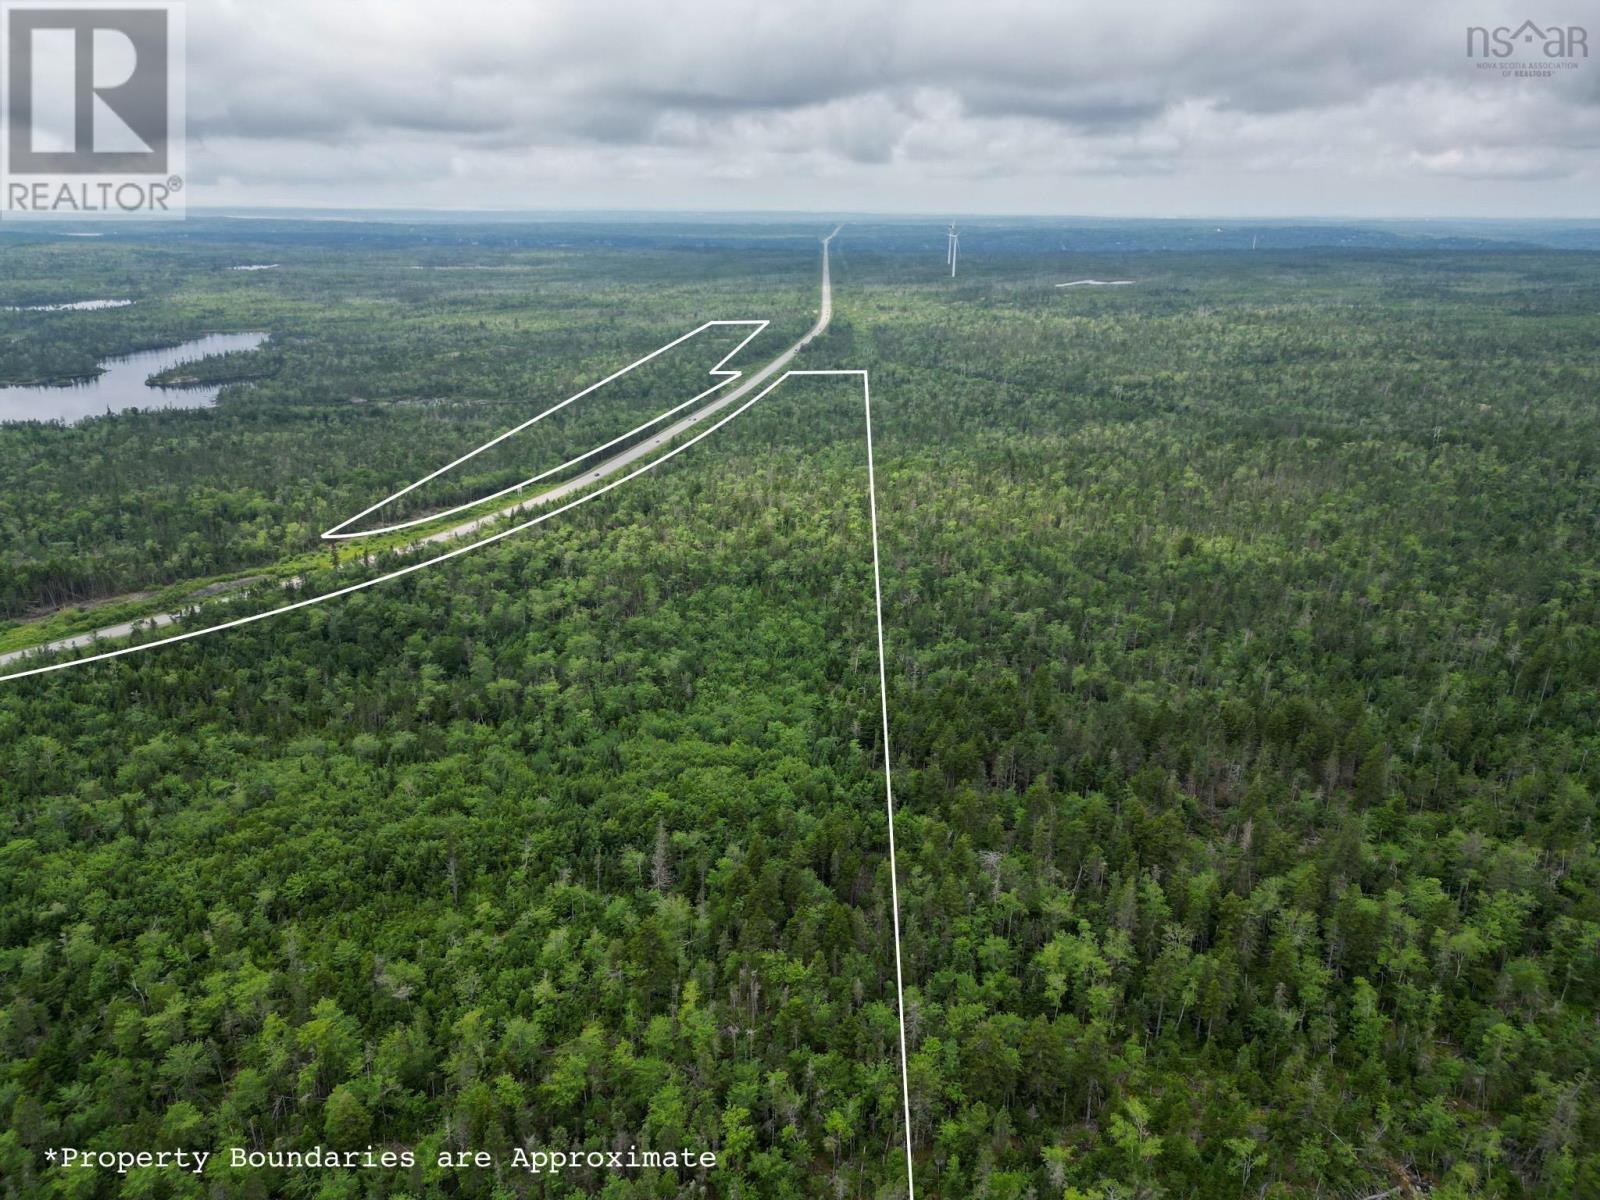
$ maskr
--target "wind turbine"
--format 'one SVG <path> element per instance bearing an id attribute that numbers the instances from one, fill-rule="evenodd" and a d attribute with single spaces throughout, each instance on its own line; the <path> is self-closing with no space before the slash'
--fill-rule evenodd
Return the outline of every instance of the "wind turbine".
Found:
<path id="1" fill-rule="evenodd" d="M 956 274 L 956 269 L 959 252 L 959 234 L 954 223 L 952 221 L 947 236 L 947 263 L 950 267 L 952 279 Z"/>

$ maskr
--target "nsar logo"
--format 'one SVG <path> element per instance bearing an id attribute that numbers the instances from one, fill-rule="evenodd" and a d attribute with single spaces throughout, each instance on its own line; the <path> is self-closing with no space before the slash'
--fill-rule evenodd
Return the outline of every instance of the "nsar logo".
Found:
<path id="1" fill-rule="evenodd" d="M 1481 69 L 1497 70 L 1503 77 L 1548 78 L 1560 73 L 1574 70 L 1589 57 L 1588 32 L 1584 26 L 1553 24 L 1541 26 L 1530 19 L 1517 26 L 1472 26 L 1467 29 L 1467 56 Z"/>

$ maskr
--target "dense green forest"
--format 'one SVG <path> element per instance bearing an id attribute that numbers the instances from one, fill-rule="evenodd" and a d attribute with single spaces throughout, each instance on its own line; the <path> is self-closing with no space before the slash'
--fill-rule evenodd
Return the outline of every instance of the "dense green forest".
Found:
<path id="1" fill-rule="evenodd" d="M 1372 1196 L 1576 1200 L 1600 1193 L 1600 863 L 1600 443 L 1595 430 L 1600 259 L 1592 254 L 1418 247 L 1237 253 L 1061 253 L 1053 236 L 985 252 L 981 232 L 963 233 L 963 278 L 942 276 L 939 236 L 848 226 L 834 249 L 835 322 L 797 365 L 872 370 L 917 1194 L 990 1200 Z M 850 381 L 790 381 L 740 420 L 653 474 L 524 535 L 399 582 L 198 642 L 0 687 L 0 1196 L 904 1196 L 900 1075 L 861 393 Z M 704 319 L 772 317 L 751 366 L 809 326 L 817 299 L 812 231 L 748 230 L 726 240 L 667 230 L 299 230 L 252 234 L 5 245 L 0 305 L 138 293 L 129 309 L 0 316 L 0 372 L 15 380 L 69 374 L 107 354 L 216 329 L 270 329 L 265 372 L 209 409 L 0 427 L 0 572 L 9 614 L 272 561 L 314 547 L 317 531 Z M 415 1147 L 416 1169 L 62 1172 L 45 1148 L 365 1148 Z M 705 346 L 529 444 L 455 485 L 466 495 L 693 387 L 726 348 Z M 714 1148 L 712 1172 L 439 1170 L 437 1152 L 537 1146 Z M 305 583 L 326 589 L 373 568 L 348 560 Z M 1055 289 L 1080 277 L 1136 279 L 1132 289 Z M 229 262 L 283 262 L 275 272 L 224 274 Z"/>
<path id="2" fill-rule="evenodd" d="M 751 260 L 728 255 L 697 273 L 677 254 L 642 258 L 597 247 L 593 259 L 507 249 L 505 261 L 483 266 L 484 248 L 452 238 L 450 249 L 336 247 L 270 252 L 287 263 L 275 272 L 232 273 L 225 264 L 267 253 L 257 246 L 213 251 L 185 274 L 168 247 L 83 250 L 57 243 L 4 249 L 11 270 L 0 303 L 104 290 L 143 297 L 128 308 L 82 313 L 0 313 L 0 383 L 87 375 L 106 353 L 180 342 L 205 332 L 271 329 L 270 346 L 170 371 L 197 379 L 253 378 L 224 390 L 216 408 L 110 415 L 67 428 L 43 421 L 0 424 L 0 618 L 20 616 L 182 580 L 252 567 L 315 548 L 322 531 L 449 460 L 440 450 L 464 452 L 712 318 L 772 319 L 761 347 L 794 341 L 815 305 L 814 263 L 808 256 L 755 251 Z M 601 411 L 564 414 L 414 499 L 444 507 L 496 490 L 595 444 L 711 386 L 707 373 L 744 335 L 718 329 L 608 389 Z M 143 284 L 122 277 L 138 268 Z"/>

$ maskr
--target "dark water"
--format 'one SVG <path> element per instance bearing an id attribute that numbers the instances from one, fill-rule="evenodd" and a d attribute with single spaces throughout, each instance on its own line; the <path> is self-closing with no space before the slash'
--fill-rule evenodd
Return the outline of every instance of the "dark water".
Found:
<path id="1" fill-rule="evenodd" d="M 259 348 L 269 336 L 264 333 L 214 334 L 170 348 L 103 360 L 103 373 L 95 379 L 63 386 L 0 387 L 0 422 L 30 420 L 75 422 L 91 416 L 134 408 L 197 408 L 211 406 L 220 390 L 220 385 L 177 388 L 158 388 L 145 385 L 147 377 L 179 364 L 196 361 L 207 356 Z"/>

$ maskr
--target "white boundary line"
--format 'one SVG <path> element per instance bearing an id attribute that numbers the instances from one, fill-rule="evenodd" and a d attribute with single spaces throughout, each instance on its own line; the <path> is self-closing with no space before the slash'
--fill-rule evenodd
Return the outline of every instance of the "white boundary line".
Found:
<path id="1" fill-rule="evenodd" d="M 873 561 L 874 611 L 876 628 L 891 878 L 892 917 L 895 946 L 895 976 L 899 1025 L 905 1151 L 908 1174 L 908 1200 L 914 1200 L 913 1163 L 897 865 L 887 691 L 887 675 L 882 606 L 881 560 L 878 535 L 874 454 L 869 372 L 862 370 L 790 370 L 713 425 L 649 463 L 573 501 L 521 523 L 435 557 L 344 588 L 220 624 L 103 653 L 1 676 L 3 682 L 41 675 L 190 640 L 311 606 L 412 574 L 512 536 L 578 507 L 648 472 L 705 439 L 755 405 L 791 377 L 859 376 L 863 385 L 865 411 L 869 509 Z"/>
<path id="2" fill-rule="evenodd" d="M 512 492 L 590 458 L 715 393 L 741 377 L 743 372 L 723 367 L 768 326 L 766 320 L 714 320 L 706 323 L 362 511 L 321 535 L 325 539 L 365 537 L 439 519 Z M 712 376 L 725 376 L 713 387 L 606 444 L 523 483 L 440 514 L 378 530 L 344 534 L 339 531 L 385 505 L 712 327 L 754 326 L 752 332 L 710 370 Z M 429 559 L 330 592 L 220 624 L 106 652 L 0 676 L 0 683 L 38 676 L 195 639 L 315 605 L 412 574 L 512 536 L 576 508 L 651 471 L 726 426 L 792 377 L 860 377 L 863 388 L 875 619 L 884 757 L 885 795 L 891 882 L 891 903 L 908 1200 L 915 1200 L 914 1167 L 905 1009 L 886 658 L 869 371 L 840 369 L 836 370 L 788 370 L 720 420 L 645 465 L 552 510 Z M 824 320 L 826 315 L 827 248 L 837 230 L 824 241 Z"/>
<path id="3" fill-rule="evenodd" d="M 46 674 L 194 639 L 311 606 L 406 576 L 507 538 L 575 508 L 649 472 L 729 424 L 792 377 L 860 377 L 863 386 L 866 434 L 869 515 L 871 531 L 875 615 L 891 883 L 892 921 L 895 949 L 895 973 L 908 1199 L 914 1200 L 914 1174 L 899 899 L 884 626 L 869 372 L 863 370 L 790 370 L 710 427 L 643 466 L 575 500 L 516 525 L 424 561 L 314 597 L 213 626 L 90 656 L 1 676 L 3 682 Z"/>
<path id="4" fill-rule="evenodd" d="M 766 320 L 746 319 L 709 321 L 483 444 L 332 527 L 320 536 L 325 540 L 355 539 L 401 531 L 448 517 L 510 494 L 568 469 L 626 440 L 710 396 L 741 378 L 743 371 L 723 368 L 771 323 Z M 428 514 L 403 522 L 378 528 L 348 532 L 341 531 L 394 501 L 625 375 L 674 348 L 710 329 L 725 326 L 755 328 L 708 372 L 720 382 L 680 405 L 664 412 L 624 434 L 575 458 L 523 481 L 441 512 Z"/>
<path id="5" fill-rule="evenodd" d="M 799 376 L 860 375 L 864 394 L 869 507 L 873 565 L 874 607 L 876 623 L 888 836 L 891 877 L 892 918 L 895 949 L 895 977 L 902 1084 L 904 1145 L 907 1170 L 908 1200 L 914 1200 L 914 1175 L 902 957 L 895 824 L 895 811 L 892 784 L 891 752 L 880 556 L 877 516 L 870 380 L 869 372 L 862 371 L 796 371 L 787 373 Z"/>
<path id="6" fill-rule="evenodd" d="M 284 613 L 301 609 L 403 577 L 461 556 L 473 550 L 502 540 L 580 506 L 652 470 L 710 435 L 766 396 L 788 376 L 780 378 L 722 419 L 687 441 L 641 467 L 576 499 L 519 524 L 420 562 L 411 564 L 388 573 L 316 596 L 216 625 L 81 658 L 1 676 L 0 682 L 40 675 L 173 644 L 253 623 Z"/>

